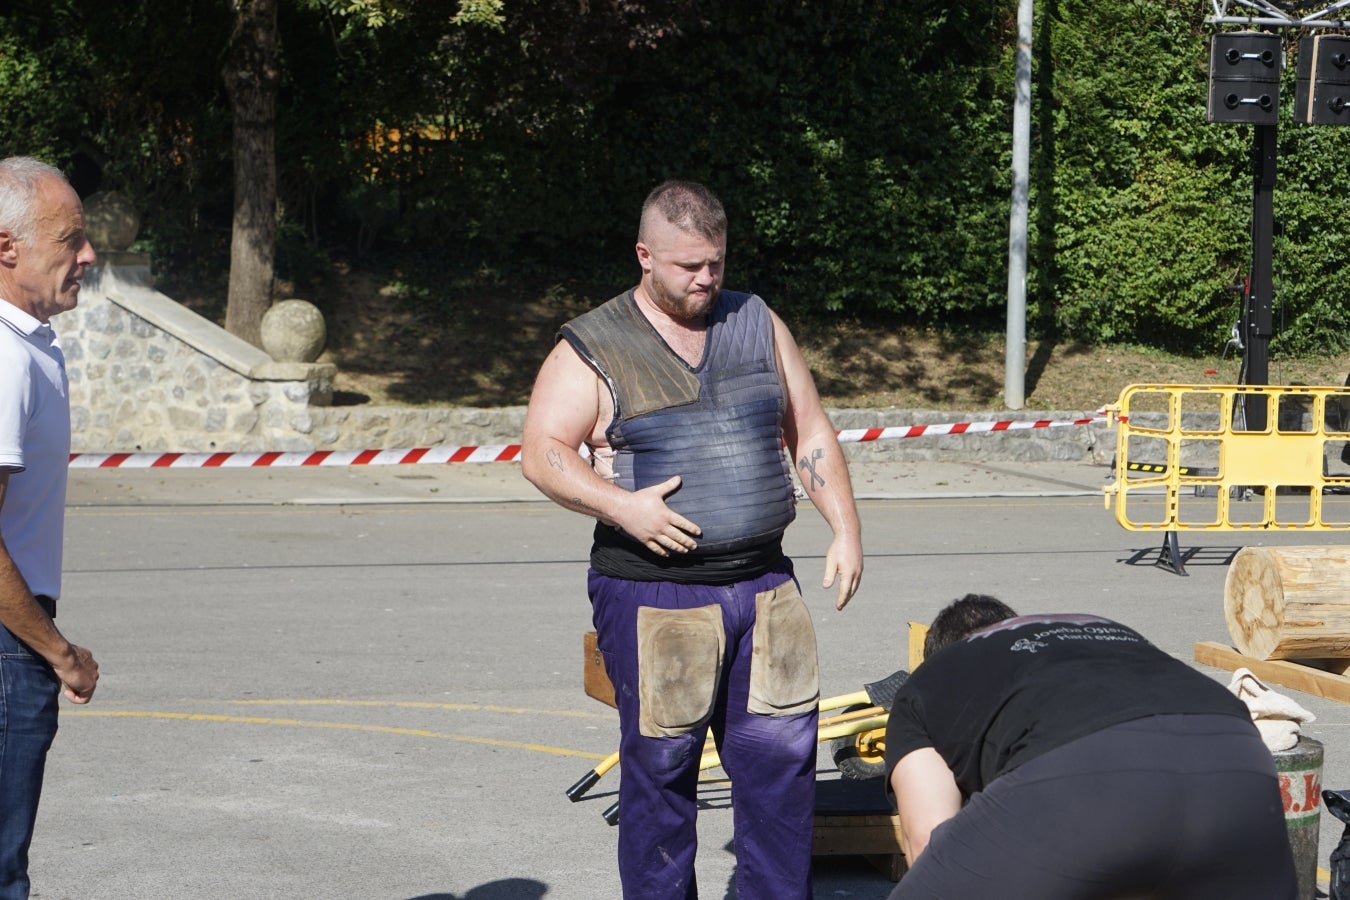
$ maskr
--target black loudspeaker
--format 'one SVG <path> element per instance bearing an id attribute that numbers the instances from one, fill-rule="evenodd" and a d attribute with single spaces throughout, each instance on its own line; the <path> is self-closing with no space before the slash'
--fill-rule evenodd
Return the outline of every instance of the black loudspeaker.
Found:
<path id="1" fill-rule="evenodd" d="M 1213 123 L 1277 124 L 1282 50 L 1279 35 L 1260 32 L 1215 33 L 1211 39 L 1209 92 L 1207 108 L 1207 121 Z"/>
<path id="2" fill-rule="evenodd" d="M 1350 36 L 1336 35 L 1318 35 L 1301 38 L 1299 45 L 1295 121 L 1302 124 L 1343 125 L 1350 124 L 1350 72 Z"/>

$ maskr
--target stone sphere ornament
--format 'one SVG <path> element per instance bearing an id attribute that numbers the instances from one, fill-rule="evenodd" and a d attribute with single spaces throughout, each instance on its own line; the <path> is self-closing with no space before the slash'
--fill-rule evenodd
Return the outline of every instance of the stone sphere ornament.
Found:
<path id="1" fill-rule="evenodd" d="M 261 340 L 264 349 L 275 361 L 313 363 L 323 351 L 326 340 L 326 328 L 323 316 L 319 309 L 309 302 L 298 299 L 287 299 L 275 303 L 264 315 L 261 321 Z"/>
<path id="2" fill-rule="evenodd" d="M 141 223 L 140 215 L 128 196 L 114 191 L 94 193 L 83 201 L 86 231 L 88 237 L 96 251 L 125 251 L 135 242 Z"/>

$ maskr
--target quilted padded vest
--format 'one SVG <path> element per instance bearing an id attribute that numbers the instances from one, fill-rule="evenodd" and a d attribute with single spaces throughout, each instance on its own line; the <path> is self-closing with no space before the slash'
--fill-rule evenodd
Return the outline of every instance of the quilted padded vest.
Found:
<path id="1" fill-rule="evenodd" d="M 680 474 L 683 485 L 666 499 L 667 505 L 703 529 L 695 554 L 722 554 L 777 541 L 796 513 L 790 467 L 783 450 L 782 430 L 785 396 L 775 357 L 772 319 L 764 302 L 756 295 L 722 291 L 709 317 L 703 360 L 692 368 L 670 349 L 641 312 L 631 290 L 562 326 L 561 335 L 606 381 L 614 401 L 615 415 L 606 430 L 619 486 L 636 491 Z"/>

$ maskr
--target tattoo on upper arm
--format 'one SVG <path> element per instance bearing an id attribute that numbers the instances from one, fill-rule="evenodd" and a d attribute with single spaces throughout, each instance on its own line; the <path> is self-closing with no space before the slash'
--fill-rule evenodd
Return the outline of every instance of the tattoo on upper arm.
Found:
<path id="1" fill-rule="evenodd" d="M 810 457 L 803 456 L 797 465 L 803 474 L 803 479 L 809 473 L 809 481 L 806 485 L 807 490 L 814 490 L 818 487 L 824 487 L 826 483 L 823 477 L 816 471 L 816 465 L 824 457 L 824 449 L 816 448 Z"/>
<path id="2" fill-rule="evenodd" d="M 561 472 L 566 470 L 565 468 L 562 455 L 556 450 L 548 450 L 546 455 L 549 465 Z"/>

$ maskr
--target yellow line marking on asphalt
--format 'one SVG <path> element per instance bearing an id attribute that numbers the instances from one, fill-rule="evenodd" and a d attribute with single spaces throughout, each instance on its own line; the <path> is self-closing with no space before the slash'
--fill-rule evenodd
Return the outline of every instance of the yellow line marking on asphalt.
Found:
<path id="1" fill-rule="evenodd" d="M 267 725 L 349 731 L 421 737 L 532 751 L 591 760 L 603 760 L 608 754 L 592 753 L 551 746 L 481 737 L 441 733 L 420 729 L 263 717 L 229 716 L 211 714 L 104 710 L 63 710 L 62 716 L 121 718 L 144 718 L 219 723 Z"/>
<path id="2" fill-rule="evenodd" d="M 344 517 L 386 515 L 440 515 L 448 511 L 479 514 L 497 512 L 503 507 L 519 507 L 522 513 L 533 512 L 529 507 L 549 503 L 542 495 L 537 502 L 532 498 L 518 500 L 502 497 L 460 499 L 413 497 L 389 497 L 373 501 L 359 498 L 336 498 L 317 503 L 296 499 L 251 500 L 246 498 L 218 499 L 185 505 L 170 499 L 126 501 L 88 501 L 67 506 L 66 518 L 134 517 L 155 518 L 216 516 L 221 517 L 239 517 L 264 515 L 339 515 Z"/>
<path id="3" fill-rule="evenodd" d="M 222 702 L 233 705 L 343 706 L 407 708 L 414 709 L 433 709 L 455 711 L 475 711 L 585 718 L 616 719 L 617 712 L 603 713 L 572 710 L 546 710 L 518 707 L 510 707 L 485 704 L 463 704 L 422 701 L 388 701 L 332 699 L 277 699 L 252 699 L 217 701 L 192 701 L 197 702 Z"/>

